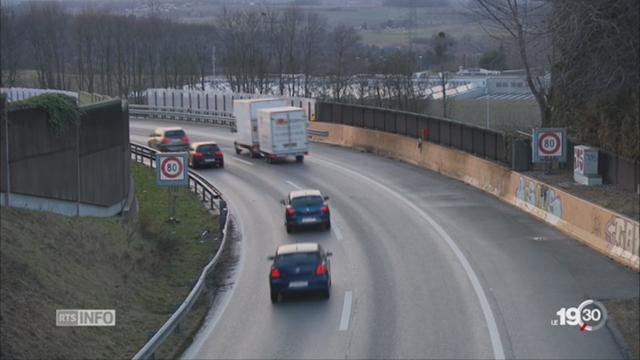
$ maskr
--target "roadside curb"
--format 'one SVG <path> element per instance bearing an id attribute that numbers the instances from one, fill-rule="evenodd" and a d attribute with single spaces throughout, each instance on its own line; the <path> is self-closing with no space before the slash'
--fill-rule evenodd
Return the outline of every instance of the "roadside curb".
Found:
<path id="1" fill-rule="evenodd" d="M 625 359 L 630 360 L 634 359 L 633 355 L 622 334 L 618 328 L 614 317 L 610 313 L 606 323 L 606 326 L 609 330 L 615 342 L 620 349 Z"/>

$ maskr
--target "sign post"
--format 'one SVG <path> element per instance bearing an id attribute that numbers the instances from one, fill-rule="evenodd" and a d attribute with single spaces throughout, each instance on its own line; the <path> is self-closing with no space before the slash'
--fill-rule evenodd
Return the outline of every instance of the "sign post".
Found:
<path id="1" fill-rule="evenodd" d="M 156 153 L 156 181 L 158 186 L 163 187 L 167 187 L 168 190 L 169 222 L 177 222 L 175 211 L 177 195 L 175 193 L 175 188 L 188 186 L 188 166 L 187 168 L 188 157 L 188 153 Z"/>
<path id="2" fill-rule="evenodd" d="M 533 129 L 532 146 L 532 159 L 534 163 L 545 163 L 545 173 L 549 173 L 553 161 L 566 162 L 566 129 L 562 128 L 539 128 Z"/>

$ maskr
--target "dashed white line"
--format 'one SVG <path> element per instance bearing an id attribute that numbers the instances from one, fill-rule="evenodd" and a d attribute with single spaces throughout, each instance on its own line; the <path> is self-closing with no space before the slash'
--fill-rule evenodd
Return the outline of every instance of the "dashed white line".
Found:
<path id="1" fill-rule="evenodd" d="M 339 227 L 336 226 L 335 223 L 334 223 L 331 228 L 335 235 L 338 241 L 343 239 L 343 236 L 339 228 Z"/>
<path id="2" fill-rule="evenodd" d="M 249 166 L 253 166 L 254 164 L 251 162 L 237 158 L 238 157 L 231 157 L 229 158 L 235 161 L 237 161 Z"/>
<path id="3" fill-rule="evenodd" d="M 364 180 L 378 187 L 405 204 L 417 214 L 429 223 L 444 240 L 456 257 L 466 274 L 479 301 L 481 309 L 485 319 L 489 334 L 495 359 L 505 359 L 504 349 L 494 314 L 492 310 L 487 296 L 476 273 L 471 266 L 468 260 L 462 251 L 448 233 L 429 215 L 415 204 L 399 193 L 379 182 L 365 175 L 329 160 L 322 158 L 316 157 L 311 161 L 314 161 L 347 173 Z"/>
<path id="4" fill-rule="evenodd" d="M 288 180 L 286 181 L 284 181 L 288 184 L 297 189 L 300 189 L 300 187 L 296 184 Z"/>
<path id="5" fill-rule="evenodd" d="M 339 327 L 339 331 L 346 331 L 348 328 L 351 314 L 352 300 L 352 291 L 346 291 L 345 294 L 342 314 Z"/>

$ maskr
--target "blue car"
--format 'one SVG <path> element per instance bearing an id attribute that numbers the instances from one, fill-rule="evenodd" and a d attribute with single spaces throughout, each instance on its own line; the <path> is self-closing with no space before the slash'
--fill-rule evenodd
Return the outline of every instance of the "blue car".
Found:
<path id="1" fill-rule="evenodd" d="M 277 303 L 280 298 L 284 295 L 294 293 L 317 292 L 321 294 L 325 298 L 330 298 L 331 277 L 329 256 L 333 256 L 331 252 L 325 252 L 319 244 L 315 243 L 297 243 L 295 244 L 282 245 L 278 247 L 274 256 L 268 258 L 273 261 L 269 275 L 271 303 Z"/>
<path id="2" fill-rule="evenodd" d="M 286 207 L 285 212 L 285 224 L 287 232 L 290 233 L 296 228 L 315 226 L 321 226 L 328 230 L 331 228 L 330 212 L 329 207 L 326 201 L 330 198 L 323 196 L 319 190 L 298 190 L 290 192 L 286 200 L 280 202 Z"/>

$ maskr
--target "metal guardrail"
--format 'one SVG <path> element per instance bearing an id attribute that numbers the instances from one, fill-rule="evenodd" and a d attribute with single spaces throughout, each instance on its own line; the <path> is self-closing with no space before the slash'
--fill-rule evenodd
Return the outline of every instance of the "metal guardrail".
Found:
<path id="1" fill-rule="evenodd" d="M 144 118 L 186 121 L 209 124 L 222 127 L 235 128 L 235 118 L 232 114 L 228 112 L 179 107 L 162 107 L 143 105 L 129 104 L 129 113 L 131 116 Z"/>
<path id="2" fill-rule="evenodd" d="M 200 197 L 203 203 L 206 204 L 209 210 L 219 210 L 220 215 L 221 233 L 221 237 L 222 241 L 214 257 L 203 269 L 196 283 L 184 301 L 172 315 L 144 346 L 134 355 L 133 360 L 149 359 L 153 359 L 156 351 L 182 321 L 187 314 L 191 309 L 201 293 L 205 285 L 206 276 L 213 270 L 220 258 L 228 238 L 229 220 L 227 205 L 219 191 L 205 179 L 193 171 L 189 170 L 189 188 Z M 157 151 L 149 147 L 133 143 L 130 143 L 130 149 L 132 157 L 135 161 L 150 167 L 155 168 L 155 156 Z"/>

